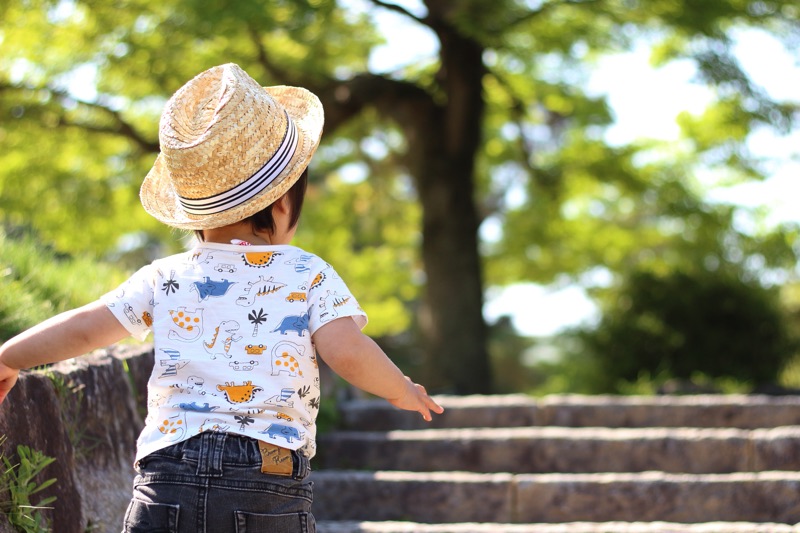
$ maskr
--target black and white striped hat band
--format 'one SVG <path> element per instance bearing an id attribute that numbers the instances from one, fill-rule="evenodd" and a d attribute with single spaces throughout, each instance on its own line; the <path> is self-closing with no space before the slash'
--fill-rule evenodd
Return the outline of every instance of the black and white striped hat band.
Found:
<path id="1" fill-rule="evenodd" d="M 204 198 L 195 199 L 178 196 L 178 200 L 186 212 L 195 215 L 208 215 L 222 212 L 242 204 L 259 194 L 278 176 L 283 172 L 292 158 L 298 146 L 298 134 L 296 125 L 286 113 L 287 125 L 287 130 L 281 143 L 273 156 L 266 162 L 264 166 L 243 182 L 226 191 Z"/>

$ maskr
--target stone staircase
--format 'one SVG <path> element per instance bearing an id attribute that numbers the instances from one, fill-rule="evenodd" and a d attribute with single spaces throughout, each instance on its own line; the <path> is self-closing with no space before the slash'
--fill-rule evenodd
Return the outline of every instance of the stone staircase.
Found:
<path id="1" fill-rule="evenodd" d="M 447 411 L 428 425 L 417 414 L 398 411 L 382 401 L 351 401 L 342 406 L 343 430 L 321 436 L 319 459 L 315 459 L 315 513 L 319 533 L 351 533 L 364 532 L 485 533 L 714 532 L 800 532 L 800 476 L 800 398 L 733 395 L 634 397 L 559 395 L 537 400 L 521 395 L 438 398 Z"/>

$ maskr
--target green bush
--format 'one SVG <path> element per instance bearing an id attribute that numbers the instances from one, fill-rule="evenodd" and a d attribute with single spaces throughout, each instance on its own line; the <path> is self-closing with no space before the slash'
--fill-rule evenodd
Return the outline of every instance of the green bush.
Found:
<path id="1" fill-rule="evenodd" d="M 583 349 L 597 361 L 604 389 L 620 393 L 623 382 L 633 383 L 645 376 L 658 376 L 663 379 L 676 378 L 690 380 L 700 375 L 710 378 L 731 379 L 756 385 L 776 382 L 782 369 L 794 354 L 798 346 L 779 300 L 778 291 L 743 281 L 733 276 L 707 272 L 692 275 L 677 272 L 662 277 L 649 272 L 639 272 L 630 276 L 610 301 L 598 326 L 578 333 Z"/>
<path id="2" fill-rule="evenodd" d="M 75 257 L 57 253 L 28 235 L 9 236 L 0 229 L 0 292 L 4 295 L 0 299 L 0 341 L 5 340 L 57 313 L 89 303 L 105 292 L 112 289 L 126 278 L 125 272 L 111 264 L 86 257 Z"/>
<path id="3" fill-rule="evenodd" d="M 5 514 L 10 524 L 18 531 L 25 533 L 41 533 L 52 531 L 51 526 L 43 511 L 50 509 L 49 505 L 55 501 L 55 496 L 40 498 L 38 502 L 32 502 L 31 497 L 56 483 L 56 479 L 52 478 L 42 482 L 38 481 L 39 473 L 56 460 L 24 445 L 17 445 L 17 462 L 13 462 L 0 452 L 0 512 Z M 0 441 L 0 446 L 5 441 L 4 436 Z"/>

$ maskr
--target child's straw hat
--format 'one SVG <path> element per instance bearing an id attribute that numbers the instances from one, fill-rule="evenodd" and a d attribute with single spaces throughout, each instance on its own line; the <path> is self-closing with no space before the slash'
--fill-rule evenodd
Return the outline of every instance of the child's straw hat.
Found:
<path id="1" fill-rule="evenodd" d="M 140 197 L 145 210 L 157 219 L 173 227 L 188 229 L 209 229 L 237 222 L 263 209 L 281 197 L 300 177 L 318 146 L 324 120 L 322 105 L 316 96 L 303 88 L 282 86 L 262 87 L 237 65 L 228 64 L 212 68 L 196 76 L 176 92 L 167 103 L 161 117 L 159 131 L 160 153 L 141 186 Z"/>

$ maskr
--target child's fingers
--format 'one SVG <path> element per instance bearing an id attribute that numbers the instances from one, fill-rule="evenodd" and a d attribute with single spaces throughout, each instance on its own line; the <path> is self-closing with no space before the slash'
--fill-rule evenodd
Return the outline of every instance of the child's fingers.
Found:
<path id="1" fill-rule="evenodd" d="M 417 389 L 420 394 L 422 402 L 422 408 L 418 410 L 422 415 L 424 420 L 429 422 L 432 421 L 432 416 L 430 411 L 440 414 L 445 410 L 440 405 L 427 394 L 425 387 L 419 384 L 415 384 Z"/>
<path id="2" fill-rule="evenodd" d="M 8 394 L 15 384 L 17 380 L 17 376 L 18 375 L 14 374 L 0 381 L 0 404 L 2 404 Z"/>
<path id="3" fill-rule="evenodd" d="M 429 396 L 424 386 L 413 382 L 410 378 L 406 376 L 407 383 L 408 387 L 402 397 L 395 399 L 387 399 L 391 404 L 399 408 L 411 411 L 416 411 L 420 413 L 424 420 L 428 422 L 432 421 L 432 416 L 431 411 L 440 415 L 444 410 L 438 403 Z"/>
<path id="4" fill-rule="evenodd" d="M 441 414 L 445 409 L 437 403 L 427 392 L 424 386 L 419 384 L 415 384 L 418 390 L 422 395 L 423 402 L 427 408 L 437 413 L 437 414 Z"/>
<path id="5" fill-rule="evenodd" d="M 444 412 L 444 408 L 440 405 L 432 398 L 430 396 L 426 396 L 425 401 L 429 409 L 438 414 L 442 414 Z"/>

